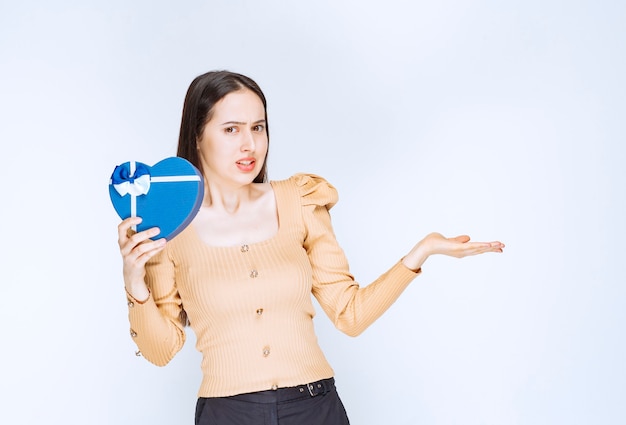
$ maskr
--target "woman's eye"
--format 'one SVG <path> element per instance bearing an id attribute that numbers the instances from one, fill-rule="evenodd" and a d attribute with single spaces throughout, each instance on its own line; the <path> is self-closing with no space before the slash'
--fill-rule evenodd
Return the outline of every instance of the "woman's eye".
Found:
<path id="1" fill-rule="evenodd" d="M 264 126 L 259 124 L 260 125 L 256 125 L 253 127 L 253 131 L 258 132 L 262 132 L 264 130 Z"/>
<path id="2" fill-rule="evenodd" d="M 236 128 L 234 127 L 227 127 L 226 129 L 225 127 L 225 132 L 228 133 L 234 133 L 236 132 Z"/>

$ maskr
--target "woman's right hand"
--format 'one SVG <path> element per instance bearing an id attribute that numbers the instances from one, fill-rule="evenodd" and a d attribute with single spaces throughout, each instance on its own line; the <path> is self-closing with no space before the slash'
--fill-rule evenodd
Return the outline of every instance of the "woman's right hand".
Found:
<path id="1" fill-rule="evenodd" d="M 145 301 L 149 296 L 149 291 L 145 283 L 145 265 L 147 261 L 159 252 L 165 247 L 166 241 L 164 238 L 153 241 L 149 239 L 159 234 L 160 230 L 156 227 L 137 233 L 132 230 L 132 227 L 141 223 L 141 217 L 133 217 L 123 220 L 118 227 L 118 242 L 123 260 L 123 275 L 126 289 L 132 297 L 139 301 Z"/>

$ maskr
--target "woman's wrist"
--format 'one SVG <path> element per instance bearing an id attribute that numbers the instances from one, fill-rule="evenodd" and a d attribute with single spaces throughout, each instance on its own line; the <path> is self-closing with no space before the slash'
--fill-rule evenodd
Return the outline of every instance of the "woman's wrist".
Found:
<path id="1" fill-rule="evenodd" d="M 420 269 L 429 256 L 429 254 L 424 245 L 423 241 L 421 241 L 402 259 L 402 263 L 408 268 L 416 272 Z"/>
<path id="2" fill-rule="evenodd" d="M 150 295 L 150 292 L 144 281 L 138 284 L 125 285 L 125 289 L 128 295 L 140 304 L 146 302 Z"/>

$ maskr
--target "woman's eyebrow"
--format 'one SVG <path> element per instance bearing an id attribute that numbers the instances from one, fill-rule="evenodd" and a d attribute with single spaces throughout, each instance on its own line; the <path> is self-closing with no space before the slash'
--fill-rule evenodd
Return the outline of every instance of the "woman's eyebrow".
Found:
<path id="1" fill-rule="evenodd" d="M 246 122 L 234 121 L 228 121 L 221 124 L 222 125 L 244 125 L 248 124 Z M 266 121 L 265 119 L 261 119 L 256 121 L 255 121 L 251 124 L 256 124 L 265 123 Z"/>

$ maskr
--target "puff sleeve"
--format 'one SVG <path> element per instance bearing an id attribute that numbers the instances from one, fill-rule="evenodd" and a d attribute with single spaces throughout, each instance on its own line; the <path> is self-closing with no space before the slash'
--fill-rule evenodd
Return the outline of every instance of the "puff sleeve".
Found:
<path id="1" fill-rule="evenodd" d="M 331 184 L 319 176 L 308 174 L 299 174 L 293 177 L 299 189 L 306 235 L 303 245 L 307 253 L 312 269 L 313 286 L 312 291 L 322 308 L 338 329 L 351 336 L 359 335 L 391 306 L 409 284 L 418 274 L 409 269 L 399 261 L 372 283 L 363 287 L 358 284 L 350 272 L 347 259 L 334 234 L 329 211 L 338 201 L 337 191 Z"/>
<path id="2" fill-rule="evenodd" d="M 175 284 L 175 278 L 174 265 L 168 255 L 168 246 L 166 248 L 150 260 L 146 266 L 146 283 L 150 291 L 150 296 L 145 302 L 139 302 L 127 294 L 129 313 L 130 330 L 131 336 L 144 357 L 152 363 L 158 366 L 165 366 L 182 347 L 185 341 L 185 332 L 181 321 L 182 303 Z"/>

